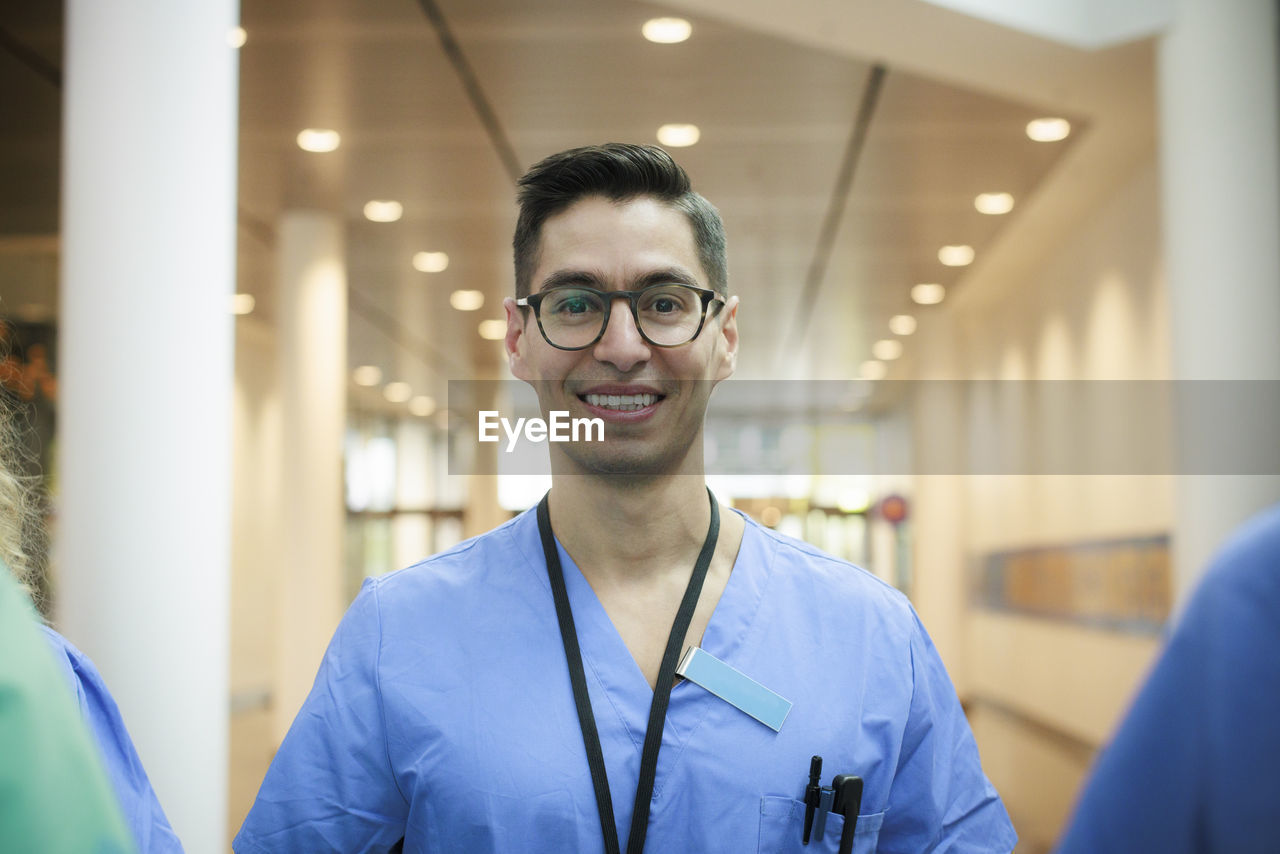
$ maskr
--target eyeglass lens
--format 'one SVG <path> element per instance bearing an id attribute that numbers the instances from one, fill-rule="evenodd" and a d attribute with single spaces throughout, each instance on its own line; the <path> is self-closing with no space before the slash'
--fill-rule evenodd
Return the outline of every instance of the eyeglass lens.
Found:
<path id="1" fill-rule="evenodd" d="M 695 336 L 702 320 L 703 304 L 700 294 L 689 288 L 676 284 L 648 287 L 635 299 L 636 317 L 642 334 L 656 344 L 671 346 L 687 343 Z M 605 299 L 593 291 L 564 286 L 548 292 L 540 305 L 540 320 L 544 332 L 550 342 L 561 347 L 583 347 L 592 343 L 602 332 L 605 318 Z"/>

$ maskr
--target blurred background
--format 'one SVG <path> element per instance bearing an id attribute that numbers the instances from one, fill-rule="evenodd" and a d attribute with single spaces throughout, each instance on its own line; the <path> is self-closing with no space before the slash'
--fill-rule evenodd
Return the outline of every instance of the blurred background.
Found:
<path id="1" fill-rule="evenodd" d="M 163 804 L 190 852 L 225 851 L 312 679 L 328 638 L 363 577 L 391 571 L 489 528 L 535 503 L 548 482 L 475 457 L 475 409 L 502 405 L 501 383 L 487 405 L 451 400 L 450 383 L 510 380 L 502 348 L 516 177 L 544 155 L 584 144 L 621 141 L 663 144 L 725 217 L 731 291 L 739 295 L 745 408 L 711 418 L 707 449 L 720 499 L 877 574 L 911 596 L 946 663 L 1027 854 L 1051 849 L 1094 754 L 1106 741 L 1204 563 L 1230 527 L 1280 496 L 1275 460 L 1190 463 L 1180 413 L 1251 424 L 1264 437 L 1280 434 L 1275 404 L 1229 411 L 1280 378 L 1280 205 L 1276 3 L 1262 0 L 1129 0 L 1107 4 L 994 0 L 797 0 L 784 4 L 738 0 L 246 0 L 164 10 L 125 0 L 2 1 L 0 15 L 0 314 L 8 327 L 3 389 L 28 407 L 56 533 L 47 578 L 53 622 L 95 660 L 114 691 Z M 1207 412 L 1185 389 L 1229 381 L 1254 382 Z M 1124 434 L 1129 413 L 1080 389 L 1115 382 L 1143 428 Z M 806 417 L 749 417 L 800 388 Z"/>

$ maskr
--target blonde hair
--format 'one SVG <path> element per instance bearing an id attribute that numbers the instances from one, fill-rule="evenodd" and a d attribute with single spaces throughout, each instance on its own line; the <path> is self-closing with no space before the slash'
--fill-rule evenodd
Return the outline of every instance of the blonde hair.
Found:
<path id="1" fill-rule="evenodd" d="M 44 539 L 43 500 L 38 476 L 23 473 L 31 463 L 33 455 L 22 439 L 22 426 L 27 423 L 29 415 L 15 404 L 8 392 L 0 388 L 0 559 L 7 567 L 19 585 L 42 611 L 48 603 L 44 601 L 42 572 L 45 556 Z"/>

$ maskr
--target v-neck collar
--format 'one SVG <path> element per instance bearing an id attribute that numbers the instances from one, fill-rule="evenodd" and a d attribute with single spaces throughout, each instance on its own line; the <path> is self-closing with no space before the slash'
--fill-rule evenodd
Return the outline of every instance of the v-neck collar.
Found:
<path id="1" fill-rule="evenodd" d="M 596 700 L 605 700 L 624 727 L 637 752 L 641 749 L 653 692 L 638 665 L 587 579 L 557 538 L 556 543 L 581 649 L 584 668 L 592 687 L 603 692 Z M 744 648 L 750 648 L 750 635 L 772 567 L 772 548 L 753 522 L 745 517 L 743 536 L 731 573 L 705 629 L 701 645 L 707 652 L 733 665 Z M 698 702 L 707 696 L 701 689 L 680 681 L 673 690 L 665 727 L 669 736 L 682 743 L 702 719 Z M 521 522 L 525 529 L 518 538 L 531 568 L 535 570 L 549 593 L 535 515 L 531 510 Z"/>

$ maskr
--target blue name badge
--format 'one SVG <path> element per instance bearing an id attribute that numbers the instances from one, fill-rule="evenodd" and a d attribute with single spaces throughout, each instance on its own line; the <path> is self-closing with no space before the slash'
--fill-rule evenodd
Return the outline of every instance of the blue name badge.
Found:
<path id="1" fill-rule="evenodd" d="M 779 732 L 793 704 L 789 701 L 722 661 L 698 647 L 693 647 L 686 651 L 675 673 L 720 698 L 774 730 Z"/>

